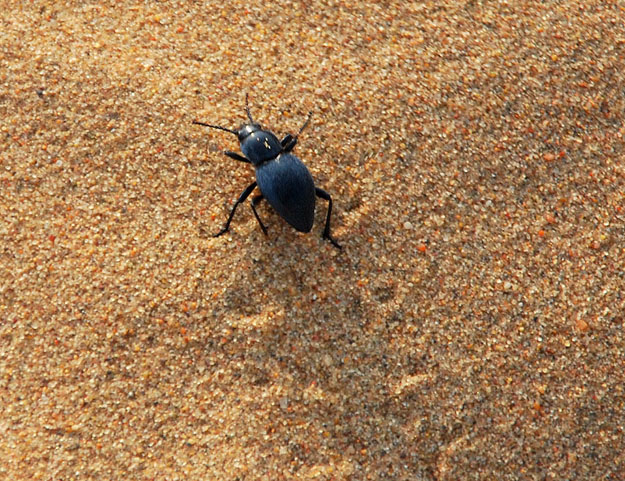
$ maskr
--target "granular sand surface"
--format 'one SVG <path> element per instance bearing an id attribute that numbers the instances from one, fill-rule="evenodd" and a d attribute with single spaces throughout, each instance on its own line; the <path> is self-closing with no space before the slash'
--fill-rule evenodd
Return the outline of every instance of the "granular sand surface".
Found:
<path id="1" fill-rule="evenodd" d="M 232 2 L 3 2 L 0 20 L 0 478 L 10 480 L 625 480 L 625 293 L 625 1 Z M 280 136 L 298 131 L 310 110 L 313 117 L 294 150 L 334 201 L 332 232 L 343 247 L 341 252 L 321 237 L 327 202 L 319 201 L 312 233 L 297 233 L 263 202 L 258 211 L 269 231 L 265 238 L 247 204 L 238 209 L 229 233 L 214 239 L 235 200 L 253 178 L 253 169 L 220 153 L 239 148 L 234 135 L 193 125 L 195 119 L 235 129 L 245 121 L 245 93 L 249 93 L 252 116 Z"/>

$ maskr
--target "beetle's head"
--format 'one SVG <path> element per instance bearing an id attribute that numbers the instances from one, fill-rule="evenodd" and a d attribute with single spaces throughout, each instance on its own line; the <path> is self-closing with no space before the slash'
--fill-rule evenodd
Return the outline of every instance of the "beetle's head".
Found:
<path id="1" fill-rule="evenodd" d="M 207 127 L 220 130 L 226 131 L 237 135 L 238 139 L 240 143 L 247 137 L 255 132 L 262 131 L 262 128 L 260 124 L 254 121 L 251 115 L 248 104 L 248 96 L 246 93 L 246 98 L 245 100 L 246 104 L 245 108 L 249 123 L 243 125 L 237 130 L 232 129 L 225 127 L 205 123 L 193 120 L 193 124 L 201 125 Z"/>
<path id="2" fill-rule="evenodd" d="M 237 132 L 239 142 L 241 142 L 247 137 L 253 133 L 262 130 L 262 128 L 260 124 L 253 122 L 246 124 L 242 125 Z"/>

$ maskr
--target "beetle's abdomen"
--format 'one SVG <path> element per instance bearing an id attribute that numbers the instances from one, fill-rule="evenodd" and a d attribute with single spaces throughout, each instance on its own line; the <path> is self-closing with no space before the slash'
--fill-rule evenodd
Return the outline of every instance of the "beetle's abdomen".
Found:
<path id="1" fill-rule="evenodd" d="M 315 188 L 311 174 L 301 160 L 292 154 L 281 154 L 274 160 L 266 162 L 256 168 L 256 176 L 258 187 L 267 201 L 278 213 L 283 218 L 299 232 L 309 232 L 313 226 L 315 203 Z"/>

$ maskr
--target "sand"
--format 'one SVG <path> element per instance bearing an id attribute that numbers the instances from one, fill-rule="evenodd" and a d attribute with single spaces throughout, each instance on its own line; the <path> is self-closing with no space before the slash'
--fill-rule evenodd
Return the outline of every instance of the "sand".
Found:
<path id="1" fill-rule="evenodd" d="M 232 2 L 3 2 L 0 20 L 0 479 L 23 480 L 621 480 L 625 479 L 625 293 L 625 2 L 617 1 L 481 2 Z M 270 233 L 265 237 L 247 205 L 240 207 L 227 234 L 214 239 L 236 198 L 253 179 L 253 168 L 220 154 L 239 147 L 234 135 L 193 125 L 195 119 L 235 129 L 245 122 L 245 92 L 254 118 L 279 136 L 297 131 L 312 110 L 312 118 L 294 150 L 334 201 L 332 232 L 344 248 L 340 251 L 321 237 L 327 203 L 319 201 L 312 233 L 297 233 L 263 202 L 258 210 Z"/>

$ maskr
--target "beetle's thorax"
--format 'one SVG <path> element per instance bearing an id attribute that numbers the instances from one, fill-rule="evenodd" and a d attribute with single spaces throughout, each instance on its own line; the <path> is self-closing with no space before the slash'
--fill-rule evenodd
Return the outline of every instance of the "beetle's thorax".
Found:
<path id="1" fill-rule="evenodd" d="M 258 166 L 265 162 L 275 159 L 282 151 L 282 146 L 279 140 L 272 132 L 264 130 L 259 124 L 252 123 L 243 126 L 238 132 L 239 141 L 241 146 L 241 150 L 245 157 L 251 161 L 254 166 Z"/>

